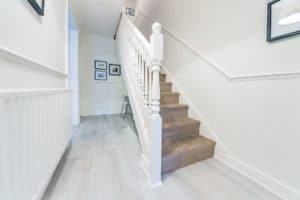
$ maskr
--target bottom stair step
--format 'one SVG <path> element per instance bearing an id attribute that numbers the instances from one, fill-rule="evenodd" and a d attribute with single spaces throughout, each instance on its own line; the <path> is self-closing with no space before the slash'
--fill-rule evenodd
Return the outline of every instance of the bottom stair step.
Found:
<path id="1" fill-rule="evenodd" d="M 183 167 L 209 158 L 213 157 L 214 153 L 215 142 L 201 136 L 197 136 L 195 137 L 187 138 L 167 146 L 163 148 L 162 169 L 162 174 L 167 173 Z"/>

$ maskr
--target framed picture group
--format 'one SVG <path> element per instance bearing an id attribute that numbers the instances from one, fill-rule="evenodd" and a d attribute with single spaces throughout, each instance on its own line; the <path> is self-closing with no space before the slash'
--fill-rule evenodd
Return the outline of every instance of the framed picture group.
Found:
<path id="1" fill-rule="evenodd" d="M 121 66 L 117 64 L 109 64 L 109 66 L 107 61 L 95 60 L 94 63 L 94 72 L 95 80 L 99 80 L 106 81 L 108 79 L 108 75 L 117 76 L 121 76 Z"/>

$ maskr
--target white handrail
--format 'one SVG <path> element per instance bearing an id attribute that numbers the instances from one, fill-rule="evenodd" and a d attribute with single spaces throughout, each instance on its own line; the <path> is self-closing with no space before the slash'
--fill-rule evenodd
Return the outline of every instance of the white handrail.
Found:
<path id="1" fill-rule="evenodd" d="M 135 119 L 139 136 L 141 141 L 145 168 L 146 173 L 152 185 L 159 185 L 161 182 L 161 174 L 162 130 L 162 120 L 160 114 L 160 81 L 159 77 L 161 62 L 163 58 L 163 37 L 160 24 L 156 23 L 153 26 L 153 32 L 149 42 L 131 21 L 123 14 L 118 35 L 118 39 L 120 59 L 123 66 L 124 73 L 124 77 Z"/>
<path id="2" fill-rule="evenodd" d="M 123 18 L 126 20 L 126 21 L 128 25 L 133 33 L 137 38 L 138 39 L 139 39 L 142 44 L 146 49 L 148 51 L 150 50 L 150 46 L 149 42 L 144 36 L 131 21 L 126 17 Z"/>

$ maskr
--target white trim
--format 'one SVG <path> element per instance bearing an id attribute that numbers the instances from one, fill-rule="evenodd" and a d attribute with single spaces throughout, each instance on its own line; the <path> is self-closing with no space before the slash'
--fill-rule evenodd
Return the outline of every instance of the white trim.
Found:
<path id="1" fill-rule="evenodd" d="M 1 47 L 0 45 L 0 58 L 5 60 L 19 64 L 26 67 L 30 67 L 41 71 L 48 72 L 49 72 L 54 75 L 65 79 L 66 77 L 67 79 L 67 74 L 52 67 L 48 66 L 44 64 L 39 63 L 39 62 L 27 57 L 23 55 L 21 55 L 16 52 L 10 50 L 4 47 Z"/>
<path id="2" fill-rule="evenodd" d="M 234 170 L 243 176 L 251 180 L 264 188 L 275 195 L 284 200 L 299 200 L 300 198 L 300 192 L 286 184 L 280 181 L 249 165 L 237 159 L 232 156 L 228 155 L 227 157 L 219 157 L 215 156 L 215 158 L 230 168 Z"/>
<path id="3" fill-rule="evenodd" d="M 60 88 L 55 88 L 51 89 L 47 88 L 46 89 L 42 88 L 42 89 L 7 89 L 0 89 L 0 97 L 4 97 L 19 96 L 23 96 L 34 95 L 34 96 L 43 94 L 46 95 L 61 93 L 70 93 L 71 91 L 70 89 Z"/>
<path id="4" fill-rule="evenodd" d="M 239 75 L 232 75 L 232 73 L 226 73 L 222 66 L 219 65 L 210 59 L 205 56 L 204 56 L 195 49 L 192 47 L 185 41 L 175 34 L 170 31 L 170 29 L 163 25 L 162 24 L 163 31 L 172 37 L 177 41 L 179 42 L 188 49 L 195 55 L 199 57 L 212 67 L 221 75 L 226 79 L 230 80 L 231 81 L 242 81 L 263 80 L 269 80 L 290 79 L 299 79 L 300 77 L 300 72 L 287 72 L 264 74 Z M 141 16 L 142 16 L 146 19 L 151 23 L 153 23 L 157 21 L 143 13 L 139 12 L 134 22 L 135 24 L 140 15 Z"/>

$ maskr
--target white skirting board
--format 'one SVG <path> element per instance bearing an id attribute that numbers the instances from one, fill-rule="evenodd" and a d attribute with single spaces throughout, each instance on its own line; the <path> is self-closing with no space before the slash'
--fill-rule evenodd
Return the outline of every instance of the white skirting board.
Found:
<path id="1" fill-rule="evenodd" d="M 38 90 L 12 90 L 0 91 L 0 139 L 1 143 L 0 148 L 0 199 L 12 200 L 27 199 L 40 199 L 42 196 L 67 146 L 71 136 L 72 127 L 71 108 L 71 91 L 63 89 L 40 89 Z"/>
<path id="2" fill-rule="evenodd" d="M 280 198 L 284 200 L 300 200 L 300 193 L 286 184 L 266 174 L 259 170 L 254 168 L 239 160 L 229 155 L 225 156 L 227 157 L 218 157 L 216 156 L 215 158 L 223 163 L 230 168 L 234 170 L 243 176 L 258 184 L 270 192 L 274 194 Z"/>

